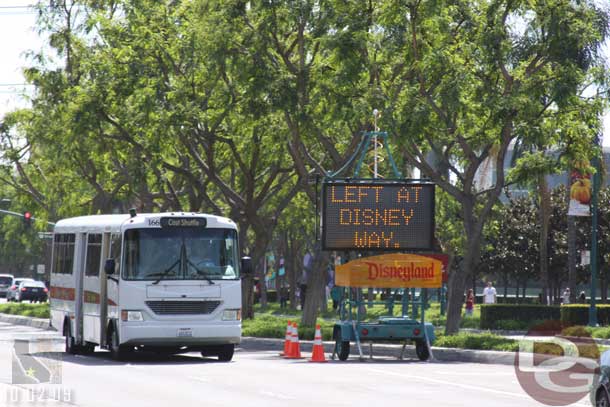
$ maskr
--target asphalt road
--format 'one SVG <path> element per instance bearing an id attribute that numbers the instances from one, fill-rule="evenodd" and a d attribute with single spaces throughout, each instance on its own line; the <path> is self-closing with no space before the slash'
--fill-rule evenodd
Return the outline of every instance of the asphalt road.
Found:
<path id="1" fill-rule="evenodd" d="M 303 360 L 291 361 L 278 358 L 277 351 L 240 349 L 231 363 L 221 363 L 212 358 L 205 359 L 194 353 L 170 357 L 142 354 L 127 362 L 113 362 L 106 351 L 96 352 L 94 356 L 74 356 L 57 353 L 43 354 L 17 358 L 11 355 L 26 341 L 30 343 L 30 352 L 57 350 L 62 349 L 62 339 L 56 333 L 0 323 L 0 405 L 13 406 L 129 406 L 133 407 L 170 406 L 263 406 L 267 407 L 308 406 L 369 406 L 374 405 L 443 406 L 483 405 L 488 406 L 542 406 L 522 390 L 511 366 L 458 363 L 425 363 L 413 360 L 400 361 L 381 357 L 363 363 L 355 359 L 340 363 L 313 364 Z M 58 384 L 10 384 L 12 379 L 23 382 L 24 371 L 26 376 L 48 380 L 50 374 Z M 49 364 L 51 372 L 38 373 L 36 366 L 27 368 L 31 363 Z M 574 406 L 589 406 L 588 400 L 584 399 Z M 62 402 L 49 402 L 57 398 Z"/>

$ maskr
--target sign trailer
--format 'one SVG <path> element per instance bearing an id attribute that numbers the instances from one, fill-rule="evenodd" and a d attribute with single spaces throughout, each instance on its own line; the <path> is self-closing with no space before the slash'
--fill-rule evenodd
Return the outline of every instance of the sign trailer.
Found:
<path id="1" fill-rule="evenodd" d="M 322 245 L 325 250 L 339 250 L 363 252 L 389 252 L 378 256 L 360 257 L 335 268 L 335 285 L 347 288 L 341 306 L 341 320 L 335 324 L 333 334 L 335 345 L 333 356 L 338 355 L 340 360 L 346 360 L 350 354 L 350 341 L 355 341 L 362 360 L 361 342 L 368 342 L 372 348 L 373 341 L 397 341 L 403 343 L 402 357 L 407 341 L 414 342 L 417 356 L 421 361 L 430 358 L 430 343 L 435 340 L 433 325 L 425 322 L 426 288 L 440 288 L 443 280 L 443 261 L 438 254 L 427 255 L 422 252 L 432 252 L 434 236 L 435 187 L 433 183 L 417 180 L 342 179 L 328 179 L 323 184 L 322 229 Z M 365 303 L 361 294 L 360 288 L 396 289 L 387 301 L 372 301 L 386 305 L 390 315 L 373 322 L 364 322 L 362 313 Z M 400 316 L 393 316 L 394 297 L 400 292 L 402 307 Z M 422 288 L 417 300 L 415 288 Z M 421 309 L 421 319 L 417 318 Z"/>

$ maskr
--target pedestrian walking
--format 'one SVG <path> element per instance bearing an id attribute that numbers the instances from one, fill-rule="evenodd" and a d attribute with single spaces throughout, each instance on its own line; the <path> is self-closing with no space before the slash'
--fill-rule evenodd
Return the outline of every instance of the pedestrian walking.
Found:
<path id="1" fill-rule="evenodd" d="M 465 310 L 466 312 L 466 316 L 470 316 L 469 317 L 473 316 L 474 310 L 475 298 L 474 294 L 473 289 L 469 289 L 466 296 L 466 306 Z"/>
<path id="2" fill-rule="evenodd" d="M 484 290 L 483 293 L 483 300 L 484 304 L 495 304 L 497 300 L 496 290 L 493 286 L 491 281 L 488 281 L 487 286 Z"/>
<path id="3" fill-rule="evenodd" d="M 579 301 L 581 304 L 585 304 L 586 302 L 586 296 L 585 291 L 581 291 L 580 295 L 579 296 Z"/>
<path id="4" fill-rule="evenodd" d="M 571 295 L 570 289 L 568 286 L 564 291 L 562 297 L 562 303 L 565 305 L 570 304 L 570 293 Z"/>
<path id="5" fill-rule="evenodd" d="M 280 303 L 280 308 L 284 308 L 287 307 L 288 297 L 287 289 L 286 284 L 286 277 L 285 262 L 283 256 L 280 256 L 279 262 L 279 266 L 277 274 L 278 276 L 277 282 L 278 286 L 278 292 Z"/>

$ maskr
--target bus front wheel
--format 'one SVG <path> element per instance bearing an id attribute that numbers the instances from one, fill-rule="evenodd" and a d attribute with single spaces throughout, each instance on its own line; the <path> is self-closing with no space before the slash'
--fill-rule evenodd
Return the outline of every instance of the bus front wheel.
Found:
<path id="1" fill-rule="evenodd" d="M 72 337 L 70 327 L 66 321 L 64 324 L 65 350 L 65 353 L 70 354 L 75 354 L 77 353 L 77 349 L 75 343 L 74 337 Z"/>
<path id="2" fill-rule="evenodd" d="M 234 354 L 235 345 L 233 344 L 228 344 L 230 345 L 225 345 L 221 346 L 218 352 L 218 357 L 219 361 L 223 362 L 227 362 L 231 361 Z"/>
<path id="3" fill-rule="evenodd" d="M 118 361 L 124 361 L 128 353 L 129 349 L 124 346 L 121 346 L 119 340 L 118 333 L 115 328 L 112 332 L 110 344 L 110 350 L 112 359 Z"/>

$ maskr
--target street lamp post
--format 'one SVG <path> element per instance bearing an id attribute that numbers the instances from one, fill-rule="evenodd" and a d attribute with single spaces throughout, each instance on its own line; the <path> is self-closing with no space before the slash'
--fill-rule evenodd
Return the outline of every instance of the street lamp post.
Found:
<path id="1" fill-rule="evenodd" d="M 590 299 L 589 316 L 589 326 L 597 326 L 598 324 L 597 318 L 596 301 L 598 266 L 598 242 L 597 238 L 598 218 L 598 192 L 600 188 L 600 163 L 598 154 L 595 155 L 592 163 L 595 169 L 595 173 L 593 174 L 591 208 L 592 216 L 591 229 L 591 257 L 590 261 L 591 273 Z M 599 138 L 597 135 L 595 141 L 597 147 L 599 144 Z"/>

